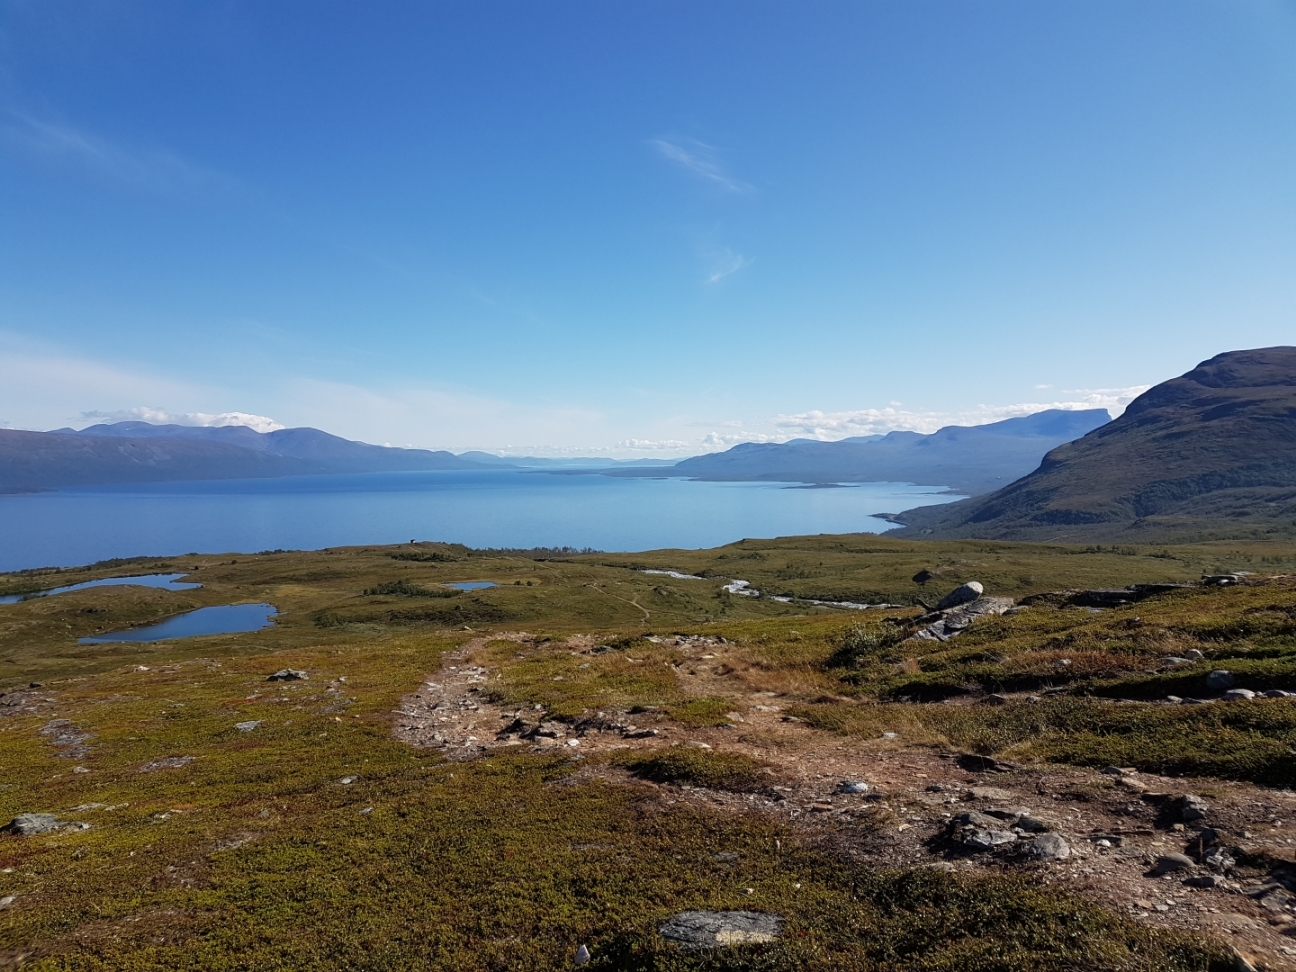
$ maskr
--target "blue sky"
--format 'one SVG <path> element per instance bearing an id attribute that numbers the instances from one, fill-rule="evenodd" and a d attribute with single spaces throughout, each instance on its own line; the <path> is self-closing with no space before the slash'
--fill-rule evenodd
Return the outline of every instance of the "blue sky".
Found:
<path id="1" fill-rule="evenodd" d="M 1113 404 L 1222 350 L 1296 342 L 1296 2 L 698 2 L 226 2 L 0 0 L 0 423 L 42 429 L 138 415 L 206 423 L 232 412 L 398 445 L 659 456 L 693 453 L 747 439 L 843 435 L 993 419 L 1055 402 Z"/>

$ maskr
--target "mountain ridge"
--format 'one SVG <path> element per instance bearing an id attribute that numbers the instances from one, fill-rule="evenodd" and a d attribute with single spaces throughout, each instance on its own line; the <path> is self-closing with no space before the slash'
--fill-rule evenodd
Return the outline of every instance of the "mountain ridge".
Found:
<path id="1" fill-rule="evenodd" d="M 1103 540 L 1154 541 L 1167 538 L 1202 539 L 1291 533 L 1296 526 L 1296 347 L 1284 346 L 1222 353 L 1184 374 L 1154 387 L 1135 400 L 1117 420 L 1047 453 L 1036 470 L 997 492 L 941 507 L 907 510 L 893 519 L 905 525 L 895 536 L 1021 540 Z"/>

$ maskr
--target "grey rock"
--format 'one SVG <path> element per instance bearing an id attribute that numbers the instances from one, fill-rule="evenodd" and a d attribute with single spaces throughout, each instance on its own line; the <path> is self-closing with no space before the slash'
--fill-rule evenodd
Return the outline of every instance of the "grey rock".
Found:
<path id="1" fill-rule="evenodd" d="M 1173 704 L 1181 704 L 1184 700 L 1180 697 L 1172 695 L 1168 695 L 1166 698 L 1166 702 Z"/>
<path id="2" fill-rule="evenodd" d="M 1181 797 L 1177 802 L 1177 810 L 1179 818 L 1185 823 L 1189 823 L 1202 819 L 1209 808 L 1204 799 L 1196 795 L 1188 794 Z"/>
<path id="3" fill-rule="evenodd" d="M 1203 661 L 1205 658 L 1204 654 L 1198 649 L 1190 649 L 1185 652 L 1185 657 L 1192 661 Z"/>
<path id="4" fill-rule="evenodd" d="M 5 827 L 4 831 L 24 836 L 38 835 L 53 832 L 64 826 L 55 814 L 43 813 L 24 813 L 17 816 Z"/>
<path id="5" fill-rule="evenodd" d="M 12 906 L 17 899 L 17 895 L 8 895 L 0 898 L 0 910 L 4 910 Z"/>
<path id="6" fill-rule="evenodd" d="M 1290 691 L 1278 689 L 1271 689 L 1263 692 L 1262 695 L 1267 698 L 1285 698 L 1296 697 L 1296 693 Z"/>
<path id="7" fill-rule="evenodd" d="M 1227 701 L 1241 701 L 1250 700 L 1254 698 L 1256 694 L 1254 691 L 1243 688 L 1235 688 L 1227 690 L 1223 695 L 1223 699 Z"/>
<path id="8" fill-rule="evenodd" d="M 574 964 L 578 966 L 585 966 L 591 959 L 590 953 L 586 945 L 581 944 L 574 956 Z"/>
<path id="9" fill-rule="evenodd" d="M 1259 904 L 1268 910 L 1277 912 L 1289 909 L 1296 903 L 1296 896 L 1280 887 L 1268 891 L 1257 899 Z"/>
<path id="10" fill-rule="evenodd" d="M 1226 881 L 1223 876 L 1216 874 L 1209 874 L 1184 879 L 1183 884 L 1189 887 L 1201 889 L 1209 889 L 1221 886 Z"/>
<path id="11" fill-rule="evenodd" d="M 700 948 L 772 942 L 780 935 L 783 919 L 780 915 L 740 911 L 711 912 L 707 911 L 685 911 L 675 915 L 659 928 L 659 934 L 665 939 L 690 948 Z"/>
<path id="12" fill-rule="evenodd" d="M 974 601 L 981 597 L 984 592 L 983 584 L 972 580 L 962 585 L 943 598 L 938 604 L 936 609 L 942 611 L 951 609 Z"/>
<path id="13" fill-rule="evenodd" d="M 1208 688 L 1218 691 L 1223 691 L 1232 688 L 1235 682 L 1234 676 L 1227 670 L 1214 670 L 1206 677 L 1206 684 Z"/>
<path id="14" fill-rule="evenodd" d="M 288 669 L 283 669 L 268 676 L 266 680 L 271 682 L 305 680 L 308 680 L 309 676 L 307 672 L 298 670 Z"/>
<path id="15" fill-rule="evenodd" d="M 1172 656 L 1166 656 L 1161 659 L 1161 664 L 1169 666 L 1178 666 L 1193 663 L 1190 659 L 1184 657 Z"/>
<path id="16" fill-rule="evenodd" d="M 253 720 L 249 721 L 241 722 L 235 724 L 235 728 L 244 732 L 250 732 L 261 726 L 261 720 Z"/>
<path id="17" fill-rule="evenodd" d="M 1203 864 L 1217 871 L 1226 871 L 1235 866 L 1236 862 L 1225 848 L 1217 846 L 1209 848 L 1201 859 Z"/>
<path id="18" fill-rule="evenodd" d="M 1184 854 L 1173 853 L 1157 857 L 1152 873 L 1157 876 L 1192 867 L 1194 862 Z"/>
<path id="19" fill-rule="evenodd" d="M 995 817 L 976 811 L 966 811 L 956 814 L 951 821 L 951 826 L 960 827 L 968 826 L 992 829 L 998 828 L 1002 821 Z"/>
<path id="20" fill-rule="evenodd" d="M 868 783 L 862 781 L 846 780 L 838 783 L 834 792 L 841 794 L 867 794 L 871 789 Z"/>
<path id="21" fill-rule="evenodd" d="M 1021 830 L 1032 833 L 1041 833 L 1049 831 L 1051 828 L 1046 822 L 1029 814 L 1022 814 L 1016 820 L 1014 826 Z"/>
<path id="22" fill-rule="evenodd" d="M 1016 842 L 1016 835 L 999 829 L 973 828 L 963 834 L 960 841 L 962 845 L 970 850 L 978 852 L 988 851 L 1000 846 Z"/>
<path id="23" fill-rule="evenodd" d="M 1045 833 L 1035 838 L 1026 849 L 1026 853 L 1034 859 L 1047 862 L 1064 860 L 1071 856 L 1071 849 L 1068 843 L 1061 837 L 1055 834 Z"/>

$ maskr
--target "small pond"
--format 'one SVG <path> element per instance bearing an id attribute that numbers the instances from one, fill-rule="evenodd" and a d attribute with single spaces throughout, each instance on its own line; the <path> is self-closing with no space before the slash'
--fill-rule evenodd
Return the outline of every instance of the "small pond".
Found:
<path id="1" fill-rule="evenodd" d="M 178 579 L 187 575 L 182 573 L 170 573 L 104 578 L 56 588 L 24 594 L 0 596 L 0 604 L 16 603 L 29 598 L 48 596 L 98 587 L 132 585 L 176 591 L 198 588 L 203 585 L 196 583 L 178 583 Z"/>
<path id="2" fill-rule="evenodd" d="M 475 582 L 461 582 L 447 583 L 441 586 L 463 591 L 468 591 L 489 588 L 497 586 L 496 582 L 482 581 Z"/>
<path id="3" fill-rule="evenodd" d="M 171 617 L 151 625 L 111 632 L 94 637 L 79 639 L 79 643 L 88 644 L 123 642 L 149 642 L 208 635 L 257 631 L 269 626 L 277 613 L 275 606 L 266 603 L 207 607 Z"/>

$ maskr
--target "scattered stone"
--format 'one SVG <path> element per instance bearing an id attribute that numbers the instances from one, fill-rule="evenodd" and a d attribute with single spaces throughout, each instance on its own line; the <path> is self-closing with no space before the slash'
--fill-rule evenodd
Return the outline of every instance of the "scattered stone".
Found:
<path id="1" fill-rule="evenodd" d="M 622 737 L 628 739 L 634 739 L 654 737 L 660 734 L 658 730 L 650 728 L 628 728 L 622 732 Z"/>
<path id="2" fill-rule="evenodd" d="M 1235 682 L 1234 676 L 1227 670 L 1214 670 L 1207 676 L 1206 683 L 1207 687 L 1216 691 L 1223 691 L 1233 687 Z"/>
<path id="3" fill-rule="evenodd" d="M 865 794 L 871 791 L 868 783 L 861 781 L 856 781 L 846 780 L 838 783 L 834 792 L 841 794 Z"/>
<path id="4" fill-rule="evenodd" d="M 1179 819 L 1186 823 L 1190 823 L 1203 818 L 1208 808 L 1204 799 L 1197 795 L 1189 794 L 1181 797 L 1177 802 L 1177 811 Z"/>
<path id="5" fill-rule="evenodd" d="M 1162 658 L 1162 664 L 1168 666 L 1179 666 L 1193 663 L 1190 659 L 1184 657 L 1172 656 L 1167 656 Z"/>
<path id="6" fill-rule="evenodd" d="M 983 595 L 985 587 L 980 583 L 973 580 L 962 585 L 943 598 L 937 605 L 936 610 L 941 611 L 949 610 L 964 604 L 975 601 Z"/>
<path id="7" fill-rule="evenodd" d="M 8 895 L 0 898 L 0 910 L 4 910 L 13 905 L 16 900 L 16 895 Z"/>
<path id="8" fill-rule="evenodd" d="M 1192 661 L 1196 662 L 1206 660 L 1204 655 L 1200 650 L 1193 648 L 1195 649 L 1190 649 L 1185 652 L 1185 657 Z"/>
<path id="9" fill-rule="evenodd" d="M 1260 905 L 1270 911 L 1279 912 L 1289 909 L 1296 903 L 1296 896 L 1281 887 L 1276 887 L 1259 896 L 1257 900 Z"/>
<path id="10" fill-rule="evenodd" d="M 882 734 L 882 738 L 892 740 L 898 738 L 898 733 L 891 731 L 884 731 Z"/>
<path id="11" fill-rule="evenodd" d="M 1001 788 L 989 786 L 973 786 L 967 792 L 965 798 L 971 800 L 1006 801 L 1014 799 L 1014 793 Z"/>
<path id="12" fill-rule="evenodd" d="M 972 828 L 962 836 L 961 842 L 964 847 L 976 852 L 988 851 L 1000 846 L 1016 842 L 1016 836 L 1010 832 L 994 829 Z"/>
<path id="13" fill-rule="evenodd" d="M 1167 702 L 1173 704 L 1181 704 L 1184 700 L 1180 697 L 1173 695 L 1169 695 L 1165 698 Z"/>
<path id="14" fill-rule="evenodd" d="M 779 915 L 740 911 L 713 912 L 705 911 L 686 911 L 677 914 L 660 927 L 659 933 L 663 938 L 689 948 L 699 948 L 772 942 L 780 935 L 783 919 Z"/>
<path id="15" fill-rule="evenodd" d="M 1262 695 L 1267 698 L 1285 698 L 1296 697 L 1296 693 L 1290 691 L 1279 689 L 1271 689 L 1263 692 Z"/>
<path id="16" fill-rule="evenodd" d="M 1256 694 L 1254 691 L 1243 688 L 1234 688 L 1224 692 L 1223 699 L 1226 701 L 1237 701 L 1250 700 L 1254 698 Z"/>
<path id="17" fill-rule="evenodd" d="M 1192 859 L 1183 854 L 1173 853 L 1158 857 L 1151 873 L 1157 876 L 1192 867 L 1193 863 Z"/>
<path id="18" fill-rule="evenodd" d="M 249 721 L 241 722 L 235 724 L 235 728 L 243 732 L 250 732 L 261 726 L 261 720 L 253 720 Z"/>
<path id="19" fill-rule="evenodd" d="M 339 782 L 343 785 L 348 785 L 352 784 L 356 781 L 356 777 L 352 776 L 343 776 Z"/>
<path id="20" fill-rule="evenodd" d="M 591 959 L 590 953 L 586 945 L 582 944 L 577 950 L 574 957 L 574 964 L 578 966 L 585 966 Z"/>
<path id="21" fill-rule="evenodd" d="M 304 680 L 308 680 L 309 676 L 307 672 L 293 669 L 284 669 L 274 673 L 267 677 L 266 681 L 274 682 Z"/>
<path id="22" fill-rule="evenodd" d="M 1226 881 L 1223 876 L 1216 874 L 1209 874 L 1184 879 L 1182 883 L 1186 886 L 1199 889 L 1212 889 L 1220 886 Z"/>
<path id="23" fill-rule="evenodd" d="M 1120 777 L 1132 775 L 1135 771 L 1131 769 L 1112 766 L 1106 766 L 1101 771 L 1102 774 Z"/>
<path id="24" fill-rule="evenodd" d="M 1071 856 L 1071 849 L 1068 843 L 1061 837 L 1055 834 L 1045 833 L 1035 838 L 1026 849 L 1026 853 L 1034 859 L 1049 862 L 1065 860 Z"/>
<path id="25" fill-rule="evenodd" d="M 146 773 L 169 769 L 181 768 L 194 761 L 194 757 L 190 756 L 181 756 L 177 757 L 167 757 L 147 763 L 140 767 L 138 772 L 142 773 Z"/>

